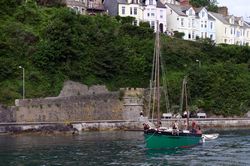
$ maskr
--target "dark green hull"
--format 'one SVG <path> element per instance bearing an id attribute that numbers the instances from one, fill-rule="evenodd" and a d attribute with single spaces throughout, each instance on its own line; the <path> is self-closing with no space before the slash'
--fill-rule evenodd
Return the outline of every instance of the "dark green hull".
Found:
<path id="1" fill-rule="evenodd" d="M 157 133 L 146 133 L 145 131 L 144 137 L 145 135 L 146 148 L 153 149 L 172 148 L 185 148 L 194 146 L 200 144 L 202 141 L 201 135 L 191 134 L 186 134 L 172 135 L 172 133 L 161 133 L 163 132 Z"/>

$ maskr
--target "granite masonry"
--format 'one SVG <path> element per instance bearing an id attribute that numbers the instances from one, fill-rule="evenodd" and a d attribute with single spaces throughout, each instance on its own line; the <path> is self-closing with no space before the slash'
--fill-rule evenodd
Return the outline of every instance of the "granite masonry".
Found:
<path id="1" fill-rule="evenodd" d="M 97 85 L 89 87 L 76 82 L 70 81 L 66 81 L 63 88 L 58 97 L 53 97 L 33 99 L 17 99 L 14 106 L 10 108 L 6 108 L 0 107 L 0 122 L 65 122 L 82 121 L 105 120 L 137 120 L 141 111 L 143 110 L 143 89 L 134 89 L 126 88 L 116 92 L 109 92 L 105 86 Z"/>

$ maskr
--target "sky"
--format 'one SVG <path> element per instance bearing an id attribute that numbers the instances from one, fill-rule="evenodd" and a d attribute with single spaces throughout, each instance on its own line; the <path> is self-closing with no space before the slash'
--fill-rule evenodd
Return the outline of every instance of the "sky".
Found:
<path id="1" fill-rule="evenodd" d="M 250 0 L 217 0 L 218 4 L 218 6 L 227 6 L 228 8 L 229 15 L 230 14 L 237 16 L 243 16 L 246 21 L 250 21 Z"/>

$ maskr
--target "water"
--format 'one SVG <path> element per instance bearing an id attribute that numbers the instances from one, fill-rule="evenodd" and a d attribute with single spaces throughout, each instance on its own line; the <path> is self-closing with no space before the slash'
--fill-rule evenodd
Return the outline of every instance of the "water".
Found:
<path id="1" fill-rule="evenodd" d="M 178 165 L 192 165 L 196 166 L 205 165 L 213 166 L 230 165 L 250 165 L 250 130 L 233 130 L 231 131 L 219 131 L 220 135 L 218 139 L 210 141 L 189 149 L 165 150 L 148 150 L 144 148 L 144 143 L 143 134 L 140 132 L 85 132 L 77 136 L 49 136 L 27 135 L 17 135 L 19 136 L 3 135 L 0 136 L 0 165 L 5 166 L 50 166 L 48 165 L 59 166 L 77 165 L 88 166 L 102 166 L 106 165 L 117 166 L 147 166 Z"/>

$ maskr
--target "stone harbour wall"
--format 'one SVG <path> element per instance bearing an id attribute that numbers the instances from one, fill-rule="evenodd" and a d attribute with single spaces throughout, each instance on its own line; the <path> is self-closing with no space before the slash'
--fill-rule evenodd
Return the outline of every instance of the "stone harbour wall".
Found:
<path id="1" fill-rule="evenodd" d="M 5 107 L 0 104 L 0 122 L 14 122 L 15 120 L 15 111 L 14 107 L 13 109 L 11 109 L 7 107 Z"/>
<path id="2" fill-rule="evenodd" d="M 63 88 L 60 93 L 58 97 L 53 97 L 30 99 L 15 99 L 15 106 L 10 107 L 6 108 L 0 105 L 0 123 L 7 122 L 43 122 L 62 123 L 77 121 L 84 121 L 107 120 L 137 120 L 141 111 L 143 110 L 143 104 L 141 95 L 137 95 L 142 93 L 143 89 L 133 89 L 127 88 L 120 91 L 112 92 L 108 91 L 106 87 L 101 85 L 96 85 L 89 87 L 85 85 L 75 82 L 71 81 L 66 81 Z"/>
<path id="3" fill-rule="evenodd" d="M 96 95 L 73 96 L 42 99 L 34 99 L 16 100 L 16 104 L 17 108 L 16 113 L 16 122 L 58 122 L 77 121 L 100 120 L 112 120 L 123 119 L 122 113 L 123 107 L 123 102 L 119 98 L 119 92 L 107 92 L 109 93 L 104 93 Z"/>

